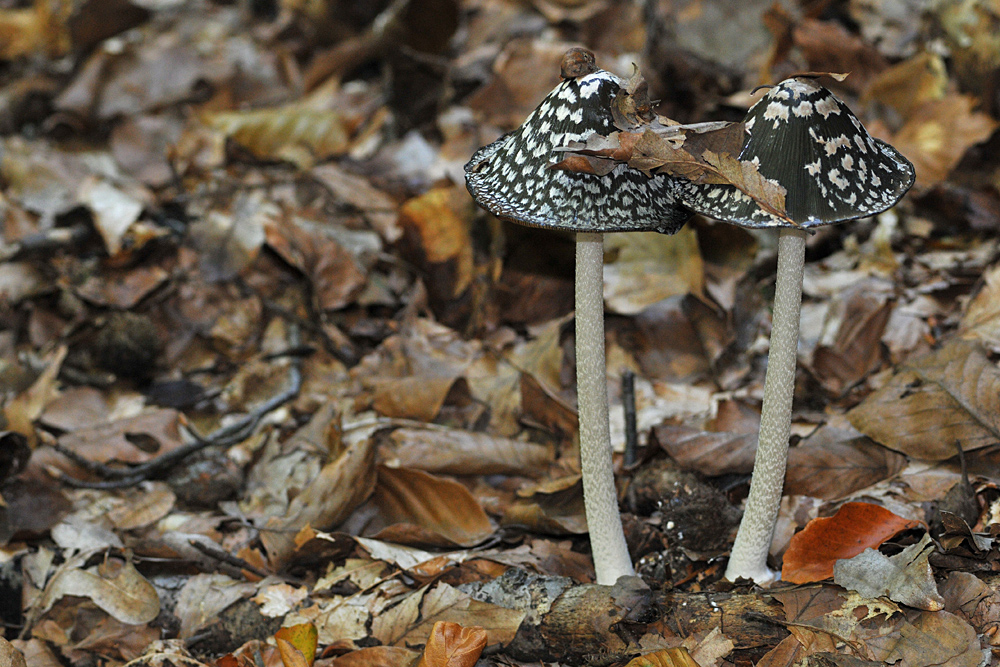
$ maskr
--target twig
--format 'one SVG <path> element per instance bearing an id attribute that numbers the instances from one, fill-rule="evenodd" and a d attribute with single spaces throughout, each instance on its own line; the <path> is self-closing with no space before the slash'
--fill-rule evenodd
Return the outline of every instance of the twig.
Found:
<path id="1" fill-rule="evenodd" d="M 221 427 L 207 436 L 202 436 L 189 425 L 185 427 L 195 440 L 140 464 L 118 467 L 88 460 L 77 453 L 57 444 L 53 445 L 55 449 L 88 472 L 102 478 L 98 481 L 81 480 L 65 474 L 59 475 L 59 481 L 76 488 L 107 489 L 125 488 L 136 484 L 175 465 L 190 455 L 212 446 L 227 447 L 248 437 L 267 414 L 296 397 L 301 389 L 302 381 L 301 365 L 302 359 L 298 330 L 292 325 L 289 332 L 291 356 L 291 364 L 289 370 L 289 383 L 286 389 L 256 407 L 241 419 L 231 424 Z M 282 355 L 269 355 L 273 358 Z"/>
<path id="2" fill-rule="evenodd" d="M 625 437 L 624 466 L 629 467 L 635 464 L 637 457 L 637 430 L 635 384 L 635 373 L 627 370 L 622 373 L 621 384 L 624 413 Z"/>
<path id="3" fill-rule="evenodd" d="M 198 551 L 211 558 L 247 571 L 264 578 L 272 574 L 261 569 L 241 558 L 235 555 L 230 553 L 216 544 L 208 542 L 202 542 L 198 540 L 188 540 L 189 544 Z"/>

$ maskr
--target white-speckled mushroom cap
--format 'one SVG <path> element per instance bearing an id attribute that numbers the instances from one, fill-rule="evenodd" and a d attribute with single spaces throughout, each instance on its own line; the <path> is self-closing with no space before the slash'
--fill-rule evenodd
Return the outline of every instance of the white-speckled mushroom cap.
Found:
<path id="1" fill-rule="evenodd" d="M 550 169 L 565 156 L 555 149 L 576 141 L 584 141 L 593 134 L 607 135 L 615 131 L 610 106 L 623 83 L 620 78 L 606 71 L 598 70 L 583 77 L 564 80 L 543 100 L 518 129 L 476 152 L 465 167 L 467 187 L 477 203 L 498 217 L 525 225 L 582 232 L 656 231 L 671 234 L 676 232 L 692 214 L 677 204 L 678 181 L 667 175 L 648 176 L 623 164 L 604 176 Z"/>
<path id="2" fill-rule="evenodd" d="M 748 136 L 739 158 L 756 163 L 760 173 L 786 188 L 786 213 L 798 226 L 809 227 L 831 224 L 877 214 L 893 206 L 914 183 L 914 166 L 892 146 L 871 136 L 847 106 L 813 78 L 795 77 L 775 85 L 749 112 L 745 120 Z M 745 227 L 789 227 L 794 226 L 766 212 L 735 187 L 722 185 L 698 185 L 683 180 L 679 197 L 684 205 L 699 213 Z"/>

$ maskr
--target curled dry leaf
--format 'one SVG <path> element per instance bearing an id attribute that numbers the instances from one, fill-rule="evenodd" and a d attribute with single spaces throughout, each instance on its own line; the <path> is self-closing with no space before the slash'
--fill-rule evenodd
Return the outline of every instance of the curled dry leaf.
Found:
<path id="1" fill-rule="evenodd" d="M 901 367 L 886 385 L 869 396 L 847 415 L 853 426 L 881 444 L 915 458 L 929 460 L 943 460 L 954 456 L 957 441 L 965 452 L 995 444 L 1000 438 L 1000 372 L 979 344 L 973 341 L 953 340 L 942 348 Z"/>
<path id="2" fill-rule="evenodd" d="M 483 627 L 464 627 L 456 623 L 440 621 L 433 626 L 423 653 L 417 667 L 474 667 L 487 643 L 487 633 Z"/>
<path id="3" fill-rule="evenodd" d="M 297 647 L 287 640 L 280 637 L 275 637 L 275 641 L 284 667 L 309 667 L 311 663 Z"/>
<path id="4" fill-rule="evenodd" d="M 788 549 L 785 554 L 782 569 L 782 579 L 792 583 L 806 583 L 823 580 L 833 576 L 835 562 L 840 559 L 851 558 L 861 553 L 867 548 L 876 548 L 892 536 L 904 530 L 918 526 L 918 522 L 901 517 L 877 505 L 866 503 L 853 502 L 844 504 L 833 517 L 815 519 L 809 522 L 803 530 L 793 536 Z"/>

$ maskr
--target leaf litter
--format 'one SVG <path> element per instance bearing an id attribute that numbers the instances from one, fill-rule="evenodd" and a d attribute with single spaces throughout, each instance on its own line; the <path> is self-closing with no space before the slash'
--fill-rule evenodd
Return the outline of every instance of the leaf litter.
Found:
<path id="1" fill-rule="evenodd" d="M 224 4 L 41 1 L 0 9 L 0 131 L 0 336 L 3 420 L 0 430 L 0 582 L 8 599 L 0 661 L 17 665 L 442 665 L 558 663 L 595 665 L 982 664 L 1000 653 L 995 571 L 1000 568 L 997 374 L 998 192 L 995 6 L 851 1 L 835 12 L 710 2 L 647 3 L 433 0 Z M 643 583 L 593 586 L 577 456 L 572 317 L 572 243 L 557 234 L 502 224 L 476 209 L 462 186 L 462 166 L 474 150 L 517 126 L 558 80 L 561 54 L 582 43 L 629 83 L 613 109 L 619 132 L 574 146 L 564 166 L 606 171 L 610 159 L 735 186 L 778 215 L 786 193 L 732 156 L 742 117 L 751 89 L 797 72 L 852 71 L 831 84 L 876 135 L 896 145 L 917 167 L 917 189 L 895 209 L 846 229 L 823 229 L 810 239 L 790 463 L 772 556 L 785 582 L 769 591 L 719 582 L 754 453 L 769 323 L 775 249 L 767 236 L 695 219 L 673 238 L 621 234 L 607 239 L 605 278 L 613 441 L 626 447 L 619 373 L 634 371 L 639 433 L 636 459 L 615 454 L 627 534 Z"/>

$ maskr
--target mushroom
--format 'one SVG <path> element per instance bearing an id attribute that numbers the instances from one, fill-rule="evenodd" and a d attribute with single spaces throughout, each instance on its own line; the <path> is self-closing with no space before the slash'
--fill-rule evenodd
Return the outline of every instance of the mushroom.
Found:
<path id="1" fill-rule="evenodd" d="M 571 49 L 562 60 L 562 80 L 516 130 L 476 152 L 465 168 L 467 187 L 477 203 L 501 219 L 525 225 L 576 232 L 575 312 L 577 381 L 581 465 L 586 515 L 598 584 L 613 585 L 620 576 L 635 574 L 623 534 L 613 473 L 609 426 L 604 330 L 603 277 L 603 233 L 623 231 L 653 231 L 674 234 L 691 215 L 675 203 L 676 180 L 668 176 L 649 177 L 622 164 L 602 176 L 550 168 L 564 157 L 557 149 L 595 134 L 606 135 L 615 130 L 611 109 L 613 100 L 626 82 L 611 73 L 597 68 L 593 54 L 583 49 Z"/>
<path id="2" fill-rule="evenodd" d="M 800 76 L 779 83 L 751 108 L 744 122 L 747 135 L 739 159 L 755 163 L 761 174 L 786 188 L 785 207 L 789 221 L 764 212 L 755 202 L 732 186 L 681 184 L 683 204 L 697 212 L 727 222 L 750 228 L 779 227 L 778 259 L 770 341 L 758 444 L 750 490 L 726 573 L 726 579 L 749 578 L 760 584 L 770 583 L 779 576 L 768 568 L 766 561 L 778 513 L 786 467 L 795 378 L 806 232 L 809 228 L 875 215 L 893 206 L 914 183 L 914 166 L 892 146 L 871 136 L 848 107 L 812 77 Z"/>

